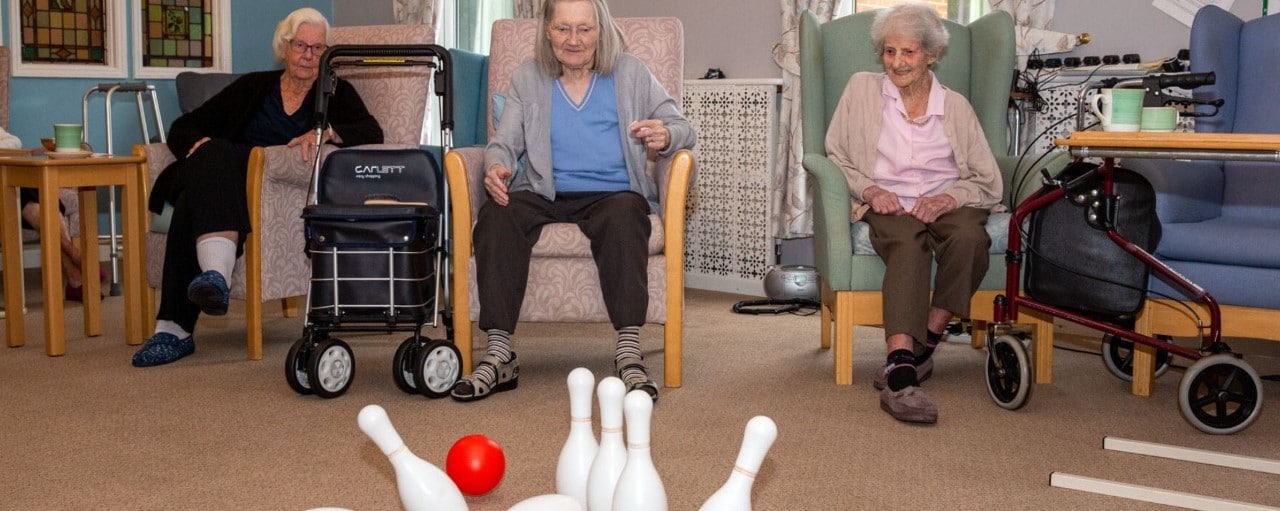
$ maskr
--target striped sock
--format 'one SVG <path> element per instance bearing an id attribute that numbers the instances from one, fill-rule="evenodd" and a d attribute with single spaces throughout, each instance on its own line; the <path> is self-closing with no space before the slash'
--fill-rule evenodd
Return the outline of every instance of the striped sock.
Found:
<path id="1" fill-rule="evenodd" d="M 629 326 L 618 330 L 618 337 L 615 362 L 620 372 L 619 376 L 629 387 L 647 382 L 649 378 L 642 364 L 642 357 L 639 345 L 639 326 Z"/>
<path id="2" fill-rule="evenodd" d="M 915 368 L 916 358 L 909 349 L 899 349 L 888 354 L 886 366 L 887 383 L 889 390 L 895 392 L 904 388 L 919 385 Z"/>
<path id="3" fill-rule="evenodd" d="M 929 330 L 926 330 L 927 337 L 923 352 L 920 354 L 915 356 L 917 365 L 922 363 L 929 359 L 942 339 L 944 334 L 940 333 L 935 333 Z"/>
<path id="4" fill-rule="evenodd" d="M 512 358 L 512 351 L 510 345 L 510 333 L 499 329 L 489 329 L 487 333 L 487 355 L 496 358 L 499 362 L 504 364 L 510 362 Z M 497 381 L 497 375 L 496 368 L 487 364 L 478 364 L 472 375 L 466 379 L 473 382 L 478 381 L 489 387 L 493 387 Z"/>

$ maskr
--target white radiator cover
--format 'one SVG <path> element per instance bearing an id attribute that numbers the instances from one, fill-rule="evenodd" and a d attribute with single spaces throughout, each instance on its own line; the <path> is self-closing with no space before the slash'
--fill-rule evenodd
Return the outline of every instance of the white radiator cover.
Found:
<path id="1" fill-rule="evenodd" d="M 697 131 L 698 142 L 694 150 L 696 161 L 696 178 L 690 189 L 686 212 L 685 278 L 687 287 L 765 297 L 762 278 L 775 261 L 775 243 L 769 232 L 771 181 L 776 152 L 779 79 L 721 79 L 717 80 L 685 80 L 682 99 L 684 113 Z"/>

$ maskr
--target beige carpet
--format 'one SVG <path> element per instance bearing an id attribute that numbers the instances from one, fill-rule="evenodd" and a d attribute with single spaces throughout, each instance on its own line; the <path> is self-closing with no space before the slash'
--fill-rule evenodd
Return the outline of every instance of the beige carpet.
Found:
<path id="1" fill-rule="evenodd" d="M 469 433 L 485 433 L 504 447 L 508 464 L 505 479 L 493 493 L 468 499 L 472 510 L 502 510 L 527 497 L 553 492 L 556 458 L 568 429 L 567 372 L 582 365 L 601 377 L 612 368 L 612 332 L 604 325 L 522 325 L 515 337 L 523 367 L 520 388 L 471 405 L 406 395 L 394 387 L 388 366 L 401 336 L 349 336 L 357 360 L 357 376 L 348 394 L 331 401 L 293 393 L 283 379 L 283 358 L 301 329 L 301 320 L 283 318 L 269 306 L 264 360 L 250 363 L 244 356 L 241 304 L 234 304 L 230 316 L 201 322 L 195 355 L 170 366 L 132 369 L 119 320 L 109 322 L 102 337 L 83 339 L 78 305 L 67 306 L 68 355 L 52 359 L 43 354 L 41 306 L 29 289 L 31 312 L 26 318 L 27 346 L 0 352 L 0 408 L 4 415 L 0 444 L 0 509 L 245 509 L 301 510 L 322 505 L 359 510 L 399 509 L 394 474 L 384 455 L 356 427 L 356 413 L 369 402 L 383 405 L 412 451 L 441 467 L 451 442 Z M 944 346 L 927 389 L 940 404 L 940 423 L 927 427 L 899 424 L 880 411 L 868 376 L 882 364 L 883 347 L 878 329 L 857 329 L 854 387 L 836 387 L 832 382 L 831 353 L 818 349 L 818 317 L 734 315 L 728 309 L 741 297 L 691 290 L 687 302 L 684 387 L 664 390 L 653 419 L 653 454 L 673 510 L 694 510 L 728 478 L 747 419 L 760 413 L 776 420 L 780 432 L 753 488 L 756 510 L 1160 509 L 1164 507 L 1048 486 L 1050 473 L 1057 471 L 1280 507 L 1280 476 L 1102 450 L 1102 438 L 1114 436 L 1280 460 L 1280 405 L 1268 404 L 1254 427 L 1232 436 L 1211 436 L 1196 431 L 1180 417 L 1175 398 L 1181 371 L 1176 369 L 1157 381 L 1152 399 L 1129 396 L 1126 384 L 1110 375 L 1096 355 L 1055 349 L 1055 383 L 1036 387 L 1027 407 L 1013 413 L 996 407 L 987 395 L 982 370 L 984 353 L 956 343 Z M 1274 344 L 1244 344 L 1260 353 L 1245 357 L 1262 375 L 1280 372 Z M 647 357 L 661 380 L 660 327 L 646 327 L 641 334 Z M 120 318 L 121 299 L 106 301 L 106 318 Z M 1270 400 L 1280 395 L 1278 383 L 1264 382 Z"/>

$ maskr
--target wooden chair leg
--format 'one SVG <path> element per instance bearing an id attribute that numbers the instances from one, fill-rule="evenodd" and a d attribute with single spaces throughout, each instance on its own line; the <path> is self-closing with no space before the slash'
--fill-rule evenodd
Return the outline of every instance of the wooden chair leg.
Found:
<path id="1" fill-rule="evenodd" d="M 835 293 L 835 338 L 832 343 L 834 347 L 833 351 L 835 383 L 842 386 L 850 386 L 853 382 L 853 355 L 854 307 L 852 293 Z"/>
<path id="2" fill-rule="evenodd" d="M 299 297 L 287 297 L 280 300 L 282 311 L 282 315 L 287 318 L 297 317 L 300 312 L 299 307 L 300 301 Z"/>

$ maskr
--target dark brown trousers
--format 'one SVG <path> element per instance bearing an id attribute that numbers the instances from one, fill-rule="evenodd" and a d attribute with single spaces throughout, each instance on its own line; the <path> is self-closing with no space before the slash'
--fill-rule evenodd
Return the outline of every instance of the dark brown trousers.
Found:
<path id="1" fill-rule="evenodd" d="M 556 200 L 550 201 L 532 192 L 510 192 L 508 205 L 502 207 L 490 200 L 481 207 L 474 231 L 474 240 L 480 308 L 479 327 L 483 330 L 500 329 L 513 334 L 527 286 L 532 248 L 538 240 L 544 225 L 556 222 L 574 222 L 590 240 L 592 253 L 600 276 L 601 290 L 609 317 L 615 329 L 644 325 L 648 303 L 647 264 L 647 244 L 651 231 L 648 202 L 639 194 L 632 192 L 582 192 L 557 194 Z"/>
<path id="2" fill-rule="evenodd" d="M 971 298 L 981 282 L 989 265 L 988 253 L 991 242 L 985 231 L 989 210 L 963 206 L 941 216 L 934 223 L 926 224 L 908 215 L 879 215 L 869 211 L 864 218 L 870 228 L 870 241 L 886 267 L 882 288 L 885 337 L 902 332 L 924 342 L 928 312 L 931 305 L 962 316 L 969 314 Z M 931 265 L 935 260 L 937 264 L 937 271 L 932 283 L 933 294 L 930 302 L 930 286 Z"/>

